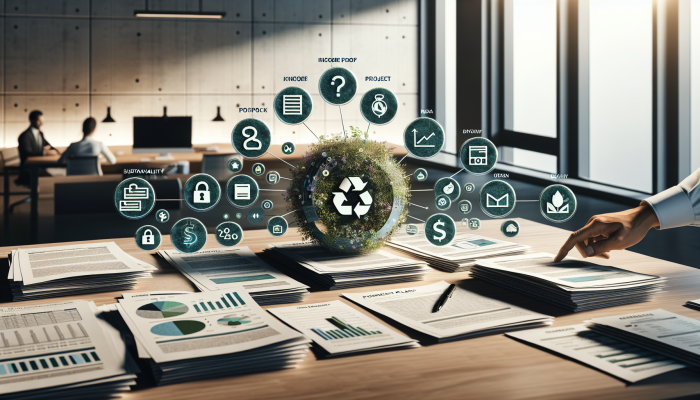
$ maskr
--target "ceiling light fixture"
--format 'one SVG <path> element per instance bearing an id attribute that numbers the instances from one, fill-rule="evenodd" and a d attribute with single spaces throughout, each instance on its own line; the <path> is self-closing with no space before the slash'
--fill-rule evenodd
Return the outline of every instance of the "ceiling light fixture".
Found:
<path id="1" fill-rule="evenodd" d="M 111 107 L 107 107 L 107 114 L 106 118 L 101 121 L 104 123 L 113 123 L 116 121 L 112 118 L 111 113 Z"/>
<path id="2" fill-rule="evenodd" d="M 202 11 L 202 0 L 199 1 L 199 11 L 156 11 L 148 9 L 148 0 L 146 0 L 145 6 L 145 10 L 134 10 L 134 17 L 147 18 L 174 18 L 197 19 L 221 19 L 227 14 L 224 12 L 206 12 Z"/>
<path id="3" fill-rule="evenodd" d="M 223 121 L 225 120 L 221 117 L 220 110 L 220 106 L 217 106 L 217 114 L 216 116 L 212 121 L 218 122 Z"/>

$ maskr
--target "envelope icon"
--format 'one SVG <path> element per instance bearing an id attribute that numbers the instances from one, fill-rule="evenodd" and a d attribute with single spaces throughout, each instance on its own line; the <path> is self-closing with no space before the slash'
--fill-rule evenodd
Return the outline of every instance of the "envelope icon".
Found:
<path id="1" fill-rule="evenodd" d="M 507 193 L 505 194 L 501 197 L 497 199 L 493 196 L 492 195 L 487 193 L 486 206 L 486 207 L 490 208 L 499 207 L 508 207 L 509 205 L 509 194 Z"/>

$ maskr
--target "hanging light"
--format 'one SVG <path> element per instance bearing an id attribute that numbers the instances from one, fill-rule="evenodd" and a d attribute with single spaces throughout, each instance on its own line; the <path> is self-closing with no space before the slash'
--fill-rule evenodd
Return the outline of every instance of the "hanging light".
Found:
<path id="1" fill-rule="evenodd" d="M 219 122 L 224 121 L 220 114 L 220 106 L 217 106 L 217 114 L 215 118 L 211 121 Z"/>
<path id="2" fill-rule="evenodd" d="M 227 14 L 224 12 L 204 12 L 202 9 L 202 0 L 199 1 L 199 11 L 159 11 L 149 10 L 148 4 L 148 0 L 145 1 L 145 10 L 134 10 L 134 17 L 151 18 L 175 18 L 198 19 L 221 19 Z"/>
<path id="3" fill-rule="evenodd" d="M 163 109 L 163 118 L 167 118 L 168 117 L 167 114 L 167 106 L 164 106 Z"/>
<path id="4" fill-rule="evenodd" d="M 104 123 L 113 123 L 116 121 L 112 118 L 111 113 L 111 107 L 107 107 L 107 114 L 106 118 L 101 121 Z"/>

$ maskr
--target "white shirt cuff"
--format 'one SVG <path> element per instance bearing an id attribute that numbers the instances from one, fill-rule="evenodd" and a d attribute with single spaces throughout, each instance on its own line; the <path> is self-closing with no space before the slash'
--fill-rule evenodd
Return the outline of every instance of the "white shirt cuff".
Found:
<path id="1" fill-rule="evenodd" d="M 660 224 L 659 229 L 667 229 L 691 225 L 695 222 L 695 214 L 689 196 L 683 189 L 678 186 L 674 186 L 643 201 L 647 203 L 652 207 L 656 214 Z"/>

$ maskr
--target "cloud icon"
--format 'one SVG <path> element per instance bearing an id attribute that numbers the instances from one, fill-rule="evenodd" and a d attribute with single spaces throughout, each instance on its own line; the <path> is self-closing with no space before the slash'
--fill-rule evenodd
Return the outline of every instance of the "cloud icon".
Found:
<path id="1" fill-rule="evenodd" d="M 510 233 L 514 233 L 517 232 L 517 229 L 515 225 L 513 224 L 511 224 L 506 227 L 506 232 Z"/>

